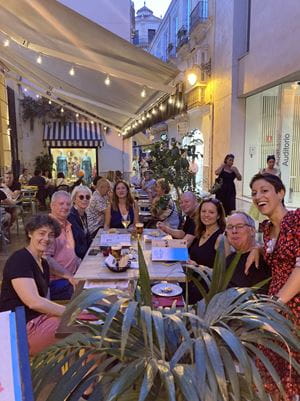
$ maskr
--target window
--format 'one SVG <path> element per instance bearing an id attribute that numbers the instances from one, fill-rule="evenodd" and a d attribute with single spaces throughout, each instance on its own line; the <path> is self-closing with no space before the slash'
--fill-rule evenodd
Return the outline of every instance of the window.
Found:
<path id="1" fill-rule="evenodd" d="M 133 39 L 133 43 L 134 45 L 138 45 L 139 43 L 139 31 L 137 30 L 135 30 Z"/>
<path id="2" fill-rule="evenodd" d="M 148 43 L 150 44 L 152 41 L 155 35 L 156 31 L 155 29 L 148 29 Z"/>

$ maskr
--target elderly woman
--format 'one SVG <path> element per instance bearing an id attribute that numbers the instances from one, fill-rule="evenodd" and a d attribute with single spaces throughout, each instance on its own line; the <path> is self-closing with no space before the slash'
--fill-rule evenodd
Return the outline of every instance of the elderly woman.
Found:
<path id="1" fill-rule="evenodd" d="M 29 240 L 28 246 L 13 253 L 8 259 L 4 268 L 0 299 L 0 311 L 4 311 L 11 310 L 18 306 L 24 306 L 26 315 L 28 342 L 29 342 L 30 354 L 34 355 L 50 345 L 56 342 L 55 333 L 60 321 L 59 317 L 63 314 L 65 307 L 52 302 L 48 299 L 49 281 L 49 265 L 43 255 L 49 245 L 54 239 L 60 235 L 60 225 L 52 218 L 46 215 L 35 215 L 27 224 L 25 228 L 26 234 Z"/>
<path id="2" fill-rule="evenodd" d="M 105 210 L 109 205 L 111 189 L 109 181 L 107 179 L 99 177 L 99 179 L 94 182 L 95 186 L 95 190 L 92 196 L 90 204 L 87 209 L 88 227 L 92 237 L 95 236 L 99 228 L 103 228 L 104 224 L 104 214 Z"/>
<path id="3" fill-rule="evenodd" d="M 119 181 L 114 186 L 111 204 L 105 211 L 105 222 L 104 227 L 105 229 L 114 228 L 126 228 L 129 226 L 138 222 L 138 205 L 133 199 L 131 195 L 129 185 L 124 181 Z"/>
<path id="4" fill-rule="evenodd" d="M 234 251 L 226 259 L 226 265 L 229 266 L 237 253 L 241 253 L 241 255 L 230 282 L 229 287 L 251 287 L 260 282 L 270 277 L 271 275 L 271 271 L 267 266 L 262 256 L 259 258 L 259 269 L 256 268 L 254 262 L 251 266 L 247 275 L 245 273 L 245 265 L 250 251 L 256 246 L 255 235 L 255 222 L 248 214 L 238 211 L 234 211 L 231 215 L 227 217 L 226 232 L 227 238 L 229 245 L 233 247 Z M 266 292 L 268 286 L 265 286 L 263 292 Z"/>
<path id="5" fill-rule="evenodd" d="M 163 222 L 171 228 L 177 229 L 179 225 L 179 217 L 176 205 L 170 193 L 170 186 L 168 182 L 163 178 L 159 178 L 156 183 L 155 189 L 157 196 L 152 200 L 151 213 L 153 218 L 158 222 Z"/>
<path id="6" fill-rule="evenodd" d="M 68 221 L 72 224 L 72 229 L 73 235 L 75 242 L 75 252 L 78 257 L 82 259 L 85 255 L 91 243 L 91 237 L 90 232 L 88 227 L 88 223 L 86 211 L 90 203 L 91 195 L 92 195 L 91 191 L 87 186 L 79 185 L 74 188 L 71 195 L 71 200 L 73 205 L 71 209 L 68 217 Z"/>

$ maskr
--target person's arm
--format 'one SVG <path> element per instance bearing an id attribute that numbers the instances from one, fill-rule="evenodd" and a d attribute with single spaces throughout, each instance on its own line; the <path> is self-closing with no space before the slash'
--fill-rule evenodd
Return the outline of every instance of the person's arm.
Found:
<path id="1" fill-rule="evenodd" d="M 263 252 L 263 250 L 262 246 L 257 245 L 251 250 L 247 258 L 247 260 L 245 266 L 245 271 L 244 269 L 245 275 L 248 275 L 250 267 L 254 263 L 256 268 L 260 267 L 259 266 L 259 259 Z"/>
<path id="2" fill-rule="evenodd" d="M 47 254 L 46 258 L 50 268 L 52 274 L 56 275 L 56 276 L 70 280 L 71 279 L 72 281 L 73 275 L 59 263 L 51 256 Z"/>
<path id="3" fill-rule="evenodd" d="M 300 260 L 299 260 L 296 265 L 288 279 L 281 289 L 280 289 L 276 295 L 277 296 L 278 296 L 280 301 L 284 303 L 286 303 L 290 301 L 293 297 L 300 293 Z"/>
<path id="4" fill-rule="evenodd" d="M 238 169 L 236 169 L 238 168 L 234 166 L 233 168 L 232 166 L 232 170 L 235 172 L 237 180 L 241 181 L 242 179 L 242 177 Z"/>
<path id="5" fill-rule="evenodd" d="M 14 289 L 23 303 L 29 308 L 38 312 L 55 316 L 61 316 L 65 310 L 65 306 L 57 304 L 39 295 L 35 281 L 31 278 L 16 278 L 11 281 Z"/>
<path id="6" fill-rule="evenodd" d="M 104 214 L 104 230 L 108 230 L 110 228 L 111 214 L 111 206 L 109 206 L 105 209 Z"/>
<path id="7" fill-rule="evenodd" d="M 219 175 L 225 166 L 225 165 L 223 162 L 215 171 L 215 175 Z"/>

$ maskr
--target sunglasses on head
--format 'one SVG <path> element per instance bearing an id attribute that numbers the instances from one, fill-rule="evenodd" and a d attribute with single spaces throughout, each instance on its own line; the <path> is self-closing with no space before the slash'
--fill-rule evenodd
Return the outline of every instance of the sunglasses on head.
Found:
<path id="1" fill-rule="evenodd" d="M 91 196 L 89 194 L 85 195 L 81 195 L 83 194 L 79 195 L 78 194 L 78 198 L 81 200 L 85 200 L 83 199 L 90 200 Z"/>

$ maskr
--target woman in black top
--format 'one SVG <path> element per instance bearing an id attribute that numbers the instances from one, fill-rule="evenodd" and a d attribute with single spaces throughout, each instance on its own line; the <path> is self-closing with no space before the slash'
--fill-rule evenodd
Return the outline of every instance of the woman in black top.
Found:
<path id="1" fill-rule="evenodd" d="M 234 154 L 229 154 L 225 156 L 224 163 L 214 172 L 222 180 L 222 184 L 220 188 L 216 193 L 216 198 L 222 202 L 226 215 L 229 215 L 232 211 L 236 209 L 236 190 L 234 182 L 236 178 L 240 181 L 242 178 L 241 174 L 235 166 L 233 166 L 234 160 Z"/>
<path id="2" fill-rule="evenodd" d="M 219 242 L 219 238 L 225 230 L 226 225 L 224 209 L 220 201 L 212 198 L 209 198 L 202 201 L 196 213 L 195 219 L 196 223 L 195 238 L 189 249 L 189 253 L 190 259 L 188 263 L 190 264 L 207 266 L 213 268 L 214 261 L 216 254 L 216 250 Z M 202 298 L 197 288 L 193 283 L 189 283 L 189 303 L 192 304 L 196 302 Z"/>
<path id="3" fill-rule="evenodd" d="M 90 203 L 91 195 L 92 195 L 91 191 L 87 186 L 79 185 L 73 189 L 71 197 L 73 205 L 71 209 L 68 217 L 68 221 L 72 224 L 72 231 L 75 243 L 75 252 L 78 257 L 82 259 L 85 255 L 92 241 L 90 233 L 88 228 L 88 224 L 86 210 Z"/>
<path id="4" fill-rule="evenodd" d="M 8 259 L 4 268 L 0 299 L 0 311 L 12 310 L 18 306 L 24 306 L 26 315 L 28 342 L 29 342 L 30 354 L 34 355 L 55 342 L 55 333 L 60 321 L 59 317 L 63 314 L 65 307 L 57 304 L 48 299 L 49 281 L 49 266 L 43 255 L 49 245 L 55 238 L 59 236 L 61 230 L 59 224 L 53 219 L 47 215 L 37 215 L 32 217 L 25 227 L 26 234 L 29 238 L 29 242 L 28 246 L 13 253 Z"/>

